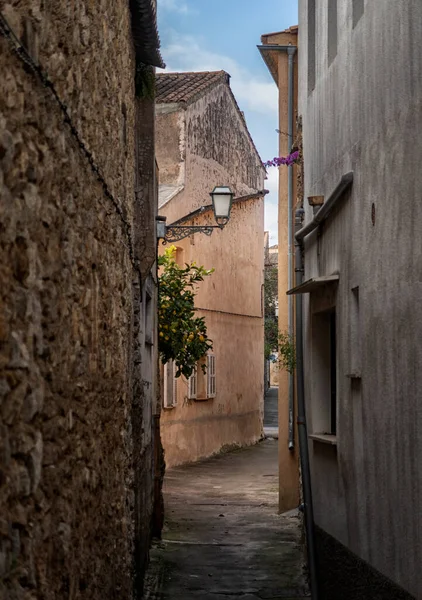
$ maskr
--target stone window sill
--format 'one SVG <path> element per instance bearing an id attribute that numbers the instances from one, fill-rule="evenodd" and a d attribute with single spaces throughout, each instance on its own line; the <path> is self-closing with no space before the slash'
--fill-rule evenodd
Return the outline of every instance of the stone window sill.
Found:
<path id="1" fill-rule="evenodd" d="M 203 402 L 208 401 L 214 399 L 211 397 L 197 397 L 193 399 L 196 402 Z"/>
<path id="2" fill-rule="evenodd" d="M 162 410 L 166 411 L 170 411 L 176 408 L 176 405 L 173 405 L 169 406 L 164 406 L 163 405 Z"/>
<path id="3" fill-rule="evenodd" d="M 309 434 L 308 437 L 314 441 L 334 446 L 337 446 L 337 435 L 319 433 L 317 434 Z"/>

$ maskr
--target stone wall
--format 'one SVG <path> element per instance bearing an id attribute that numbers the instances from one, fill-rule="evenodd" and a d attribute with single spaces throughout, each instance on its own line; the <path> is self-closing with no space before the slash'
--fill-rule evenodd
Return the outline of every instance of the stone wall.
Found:
<path id="1" fill-rule="evenodd" d="M 105 0 L 95 6 L 84 2 L 69 3 L 63 0 L 53 3 L 23 1 L 0 5 L 0 10 L 54 83 L 84 143 L 101 171 L 113 197 L 106 195 L 86 156 L 81 151 L 52 94 L 23 65 L 4 38 L 0 37 L 0 71 L 3 75 L 0 96 L 0 599 L 109 598 L 132 598 L 133 592 L 134 551 L 136 546 L 137 568 L 141 575 L 148 545 L 152 490 L 152 435 L 142 425 L 151 408 L 142 404 L 145 375 L 139 366 L 144 320 L 139 314 L 139 303 L 145 295 L 129 253 L 134 240 L 135 128 L 134 67 L 128 2 Z M 152 378 L 154 359 L 148 367 Z"/>

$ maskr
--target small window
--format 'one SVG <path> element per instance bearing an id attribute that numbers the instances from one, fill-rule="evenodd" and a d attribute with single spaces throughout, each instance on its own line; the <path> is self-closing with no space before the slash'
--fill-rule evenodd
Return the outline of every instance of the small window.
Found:
<path id="1" fill-rule="evenodd" d="M 357 286 L 351 289 L 352 293 L 350 311 L 350 342 L 351 346 L 350 351 L 351 355 L 350 372 L 351 378 L 360 376 L 361 372 L 361 357 L 362 353 L 361 330 L 359 300 L 359 287 Z"/>
<path id="2" fill-rule="evenodd" d="M 177 402 L 177 379 L 175 376 L 176 370 L 176 366 L 174 361 L 170 361 L 164 365 L 163 397 L 163 404 L 164 408 L 170 408 L 176 406 Z"/>
<path id="3" fill-rule="evenodd" d="M 188 380 L 188 398 L 200 401 L 202 401 L 216 397 L 216 379 L 215 354 L 207 354 L 198 361 L 194 372 Z"/>
<path id="4" fill-rule="evenodd" d="M 314 434 L 321 434 L 336 435 L 337 431 L 337 351 L 336 314 L 335 309 L 312 314 L 312 370 L 313 374 L 312 381 L 311 409 L 312 415 L 312 429 Z"/>
<path id="5" fill-rule="evenodd" d="M 330 429 L 329 433 L 336 435 L 337 429 L 337 388 L 336 359 L 336 315 L 335 311 L 329 312 L 329 325 L 330 347 Z"/>
<path id="6" fill-rule="evenodd" d="M 337 0 L 328 0 L 328 64 L 330 65 L 336 56 L 337 55 L 338 35 L 338 25 L 337 4 Z"/>
<path id="7" fill-rule="evenodd" d="M 176 247 L 175 258 L 175 260 L 178 266 L 184 267 L 185 263 L 184 254 L 184 249 L 180 247 Z"/>
<path id="8" fill-rule="evenodd" d="M 216 395 L 216 381 L 215 358 L 215 354 L 208 354 L 207 357 L 207 398 L 214 398 Z"/>
<path id="9" fill-rule="evenodd" d="M 353 28 L 356 26 L 360 19 L 363 15 L 364 11 L 364 0 L 353 0 Z"/>

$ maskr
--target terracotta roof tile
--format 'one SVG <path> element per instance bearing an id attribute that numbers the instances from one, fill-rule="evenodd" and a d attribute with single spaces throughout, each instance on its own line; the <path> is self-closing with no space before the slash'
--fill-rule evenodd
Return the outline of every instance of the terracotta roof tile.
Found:
<path id="1" fill-rule="evenodd" d="M 213 72 L 192 72 L 164 73 L 156 75 L 156 103 L 176 103 L 183 102 L 187 103 L 193 101 L 205 92 L 209 88 L 221 83 L 229 83 L 230 75 L 224 71 L 217 71 Z"/>

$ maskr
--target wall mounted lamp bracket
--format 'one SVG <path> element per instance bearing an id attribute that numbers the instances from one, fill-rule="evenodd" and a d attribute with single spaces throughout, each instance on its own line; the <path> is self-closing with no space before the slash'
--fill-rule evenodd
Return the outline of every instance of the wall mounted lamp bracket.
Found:
<path id="1" fill-rule="evenodd" d="M 225 225 L 202 226 L 166 225 L 164 217 L 159 216 L 157 219 L 157 238 L 161 239 L 163 244 L 172 243 L 183 239 L 195 233 L 202 233 L 208 236 L 212 234 L 214 229 L 223 229 Z"/>
<path id="2" fill-rule="evenodd" d="M 156 217 L 156 221 L 157 239 L 161 239 L 163 244 L 175 242 L 185 238 L 195 233 L 201 233 L 210 236 L 215 229 L 223 229 L 229 220 L 230 216 L 233 194 L 229 187 L 225 186 L 216 186 L 210 194 L 212 199 L 212 204 L 215 220 L 218 225 L 189 225 L 177 224 L 182 221 L 187 220 L 188 216 L 180 219 L 173 224 L 166 226 L 166 217 L 160 215 Z"/>

